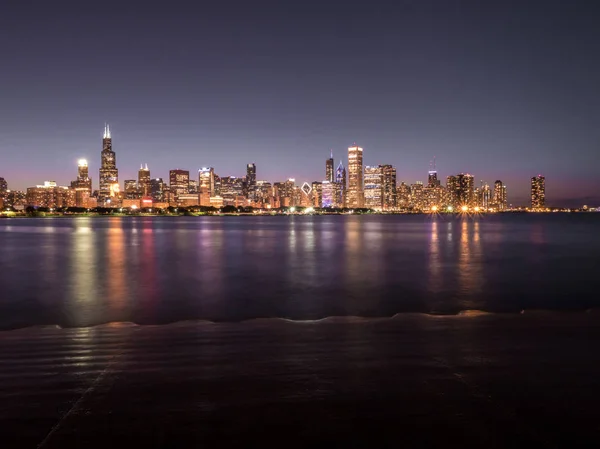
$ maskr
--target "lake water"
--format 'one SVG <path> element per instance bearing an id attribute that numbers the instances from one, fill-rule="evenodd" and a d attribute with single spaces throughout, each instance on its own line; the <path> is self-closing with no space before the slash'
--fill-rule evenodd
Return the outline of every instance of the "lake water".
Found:
<path id="1" fill-rule="evenodd" d="M 476 217 L 408 215 L 400 216 L 184 217 L 17 219 L 0 219 L 0 330 L 44 324 L 83 326 L 118 321 L 152 324 L 189 320 L 233 321 L 270 317 L 309 320 L 333 316 L 379 317 L 409 312 L 449 314 L 474 309 L 496 312 L 519 312 L 524 309 L 583 310 L 599 306 L 600 214 L 503 214 Z"/>

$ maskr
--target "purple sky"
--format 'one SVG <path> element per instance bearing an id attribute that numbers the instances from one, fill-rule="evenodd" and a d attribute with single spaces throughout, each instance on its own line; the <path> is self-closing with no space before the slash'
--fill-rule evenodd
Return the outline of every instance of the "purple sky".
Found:
<path id="1" fill-rule="evenodd" d="M 77 158 L 88 158 L 96 189 L 104 121 L 110 122 L 121 180 L 135 177 L 140 163 L 148 163 L 153 176 L 167 178 L 169 168 L 184 168 L 195 172 L 202 166 L 213 166 L 218 174 L 243 176 L 247 162 L 257 163 L 257 178 L 275 181 L 293 177 L 299 182 L 323 179 L 330 148 L 347 163 L 347 147 L 355 141 L 365 148 L 365 165 L 392 163 L 398 168 L 398 181 L 426 180 L 430 160 L 435 154 L 440 178 L 463 171 L 490 183 L 501 178 L 508 186 L 509 203 L 526 203 L 531 175 L 546 175 L 548 204 L 600 204 L 600 87 L 600 32 L 597 26 L 598 7 L 589 1 L 455 1 L 451 0 L 287 2 L 249 1 L 140 3 L 129 6 L 109 1 L 87 6 L 85 2 L 13 2 L 0 14 L 0 176 L 6 178 L 11 188 L 22 189 L 51 179 L 65 185 L 75 177 Z"/>

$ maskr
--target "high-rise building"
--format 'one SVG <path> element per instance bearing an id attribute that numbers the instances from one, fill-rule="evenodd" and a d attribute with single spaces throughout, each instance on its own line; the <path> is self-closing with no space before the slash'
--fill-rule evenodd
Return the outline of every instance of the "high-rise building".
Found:
<path id="1" fill-rule="evenodd" d="M 541 175 L 537 175 L 531 179 L 531 207 L 535 209 L 545 208 L 545 177 Z"/>
<path id="2" fill-rule="evenodd" d="M 346 170 L 341 160 L 340 161 L 336 170 L 335 177 L 335 182 L 339 184 L 340 188 L 340 203 L 341 207 L 346 207 L 347 203 L 347 187 L 346 174 Z"/>
<path id="3" fill-rule="evenodd" d="M 138 185 L 136 180 L 134 178 L 133 180 L 129 179 L 130 180 L 124 180 L 124 198 L 130 200 L 140 199 L 140 190 L 138 189 Z"/>
<path id="4" fill-rule="evenodd" d="M 330 158 L 326 160 L 326 175 L 325 179 L 330 182 L 335 182 L 334 175 L 335 177 L 334 168 L 334 161 L 332 153 L 332 149 L 330 153 Z"/>
<path id="5" fill-rule="evenodd" d="M 239 178 L 231 176 L 220 177 L 221 186 L 220 188 L 223 201 L 224 205 L 237 205 L 242 201 L 239 199 L 243 198 L 244 185 L 245 181 L 243 178 Z"/>
<path id="6" fill-rule="evenodd" d="M 321 185 L 322 193 L 322 207 L 327 208 L 341 208 L 340 199 L 340 186 L 338 183 L 327 181 L 323 181 Z"/>
<path id="7" fill-rule="evenodd" d="M 150 171 L 148 168 L 147 164 L 144 166 L 140 166 L 138 173 L 138 186 L 140 193 L 141 197 L 146 197 L 150 196 L 150 179 L 151 181 Z"/>
<path id="8" fill-rule="evenodd" d="M 409 205 L 414 209 L 419 210 L 423 210 L 425 207 L 425 191 L 424 186 L 422 181 L 418 181 L 410 186 L 410 200 Z"/>
<path id="9" fill-rule="evenodd" d="M 99 187 L 98 200 L 101 205 L 111 205 L 111 200 L 114 205 L 114 198 L 119 194 L 118 181 L 118 170 L 116 166 L 116 157 L 115 153 L 112 149 L 112 142 L 109 124 L 105 125 L 102 143 L 101 162 L 101 166 L 99 170 L 100 180 Z"/>
<path id="10" fill-rule="evenodd" d="M 0 192 L 5 192 L 8 190 L 8 186 L 7 182 L 4 178 L 0 177 Z"/>
<path id="11" fill-rule="evenodd" d="M 366 166 L 364 169 L 364 193 L 365 207 L 372 209 L 379 210 L 383 210 L 383 173 L 382 166 Z"/>
<path id="12" fill-rule="evenodd" d="M 501 211 L 507 209 L 507 194 L 506 187 L 501 180 L 497 180 L 494 184 L 493 203 L 494 207 Z"/>
<path id="13" fill-rule="evenodd" d="M 347 197 L 347 206 L 351 208 L 360 208 L 364 207 L 363 171 L 363 148 L 359 147 L 355 144 L 348 148 L 348 177 L 349 177 Z"/>
<path id="14" fill-rule="evenodd" d="M 313 206 L 316 207 L 322 207 L 322 182 L 315 181 L 313 182 L 312 183 L 312 188 Z"/>
<path id="15" fill-rule="evenodd" d="M 253 200 L 255 196 L 256 184 L 256 166 L 253 162 L 247 165 L 246 172 L 246 186 L 248 197 Z"/>
<path id="16" fill-rule="evenodd" d="M 482 186 L 481 191 L 481 203 L 478 205 L 484 209 L 489 209 L 493 203 L 493 197 L 491 189 L 489 185 L 489 184 L 486 183 Z"/>
<path id="17" fill-rule="evenodd" d="M 428 174 L 428 182 L 427 187 L 438 187 L 442 184 L 438 178 L 436 167 L 435 156 L 433 160 L 433 161 L 430 162 L 430 168 Z"/>
<path id="18" fill-rule="evenodd" d="M 204 167 L 199 170 L 198 185 L 199 192 L 202 193 L 204 188 L 209 197 L 215 196 L 215 176 L 213 167 Z"/>
<path id="19" fill-rule="evenodd" d="M 179 196 L 189 194 L 189 171 L 178 169 L 170 170 L 169 175 L 170 192 L 174 196 L 173 200 L 176 201 L 178 200 Z"/>
<path id="20" fill-rule="evenodd" d="M 64 186 L 58 186 L 56 182 L 52 181 L 45 181 L 43 185 L 39 185 L 27 189 L 26 202 L 28 206 L 37 207 L 57 208 L 68 207 L 72 207 L 76 206 L 76 193 L 74 189 Z"/>
<path id="21" fill-rule="evenodd" d="M 156 178 L 150 180 L 150 195 L 154 203 L 162 203 L 167 201 L 167 194 L 166 190 L 167 190 L 166 186 L 162 178 Z"/>
<path id="22" fill-rule="evenodd" d="M 387 164 L 383 165 L 378 165 L 382 172 L 383 201 L 383 210 L 392 210 L 396 208 L 397 204 L 397 182 L 396 169 L 392 165 Z"/>
<path id="23" fill-rule="evenodd" d="M 189 182 L 188 193 L 192 195 L 192 194 L 196 194 L 196 196 L 199 192 L 198 181 L 197 181 L 194 179 L 190 179 Z"/>
<path id="24" fill-rule="evenodd" d="M 463 173 L 453 176 L 448 176 L 447 181 L 447 187 L 448 197 L 447 201 L 448 205 L 458 208 L 475 206 L 474 177 L 469 174 L 464 174 Z"/>
<path id="25" fill-rule="evenodd" d="M 397 187 L 397 207 L 402 208 L 406 208 L 410 206 L 411 192 L 410 186 L 404 182 L 400 182 L 402 183 Z"/>
<path id="26" fill-rule="evenodd" d="M 71 188 L 75 190 L 76 201 L 75 202 L 77 207 L 89 207 L 89 199 L 92 193 L 92 181 L 89 176 L 88 163 L 86 159 L 80 159 L 78 162 L 78 174 L 77 179 L 71 182 Z"/>

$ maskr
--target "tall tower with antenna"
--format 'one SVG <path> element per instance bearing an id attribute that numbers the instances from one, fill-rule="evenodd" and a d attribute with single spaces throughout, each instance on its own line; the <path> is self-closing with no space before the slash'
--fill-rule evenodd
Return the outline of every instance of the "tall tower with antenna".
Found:
<path id="1" fill-rule="evenodd" d="M 116 166 L 116 157 L 115 153 L 112 149 L 112 140 L 109 125 L 105 124 L 102 142 L 101 162 L 101 166 L 99 170 L 99 178 L 100 176 L 98 203 L 104 205 L 110 206 L 115 203 L 112 199 L 119 193 L 118 182 L 118 170 Z"/>
<path id="2" fill-rule="evenodd" d="M 432 162 L 431 160 L 430 162 L 430 166 L 428 174 L 428 186 L 431 187 L 439 187 L 441 183 L 440 182 L 437 175 L 436 163 L 436 159 L 434 155 Z"/>

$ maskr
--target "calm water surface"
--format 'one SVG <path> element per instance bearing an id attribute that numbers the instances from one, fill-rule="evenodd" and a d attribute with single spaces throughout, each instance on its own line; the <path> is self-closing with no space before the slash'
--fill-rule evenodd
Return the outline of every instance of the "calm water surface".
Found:
<path id="1" fill-rule="evenodd" d="M 150 324 L 192 319 L 236 321 L 260 317 L 315 319 L 330 316 L 388 316 L 404 312 L 453 313 L 468 309 L 515 313 L 523 309 L 585 309 L 599 306 L 600 214 L 502 215 L 479 217 L 382 216 L 351 216 L 123 218 L 0 219 L 0 329 L 43 324 L 83 326 L 116 321 Z"/>

